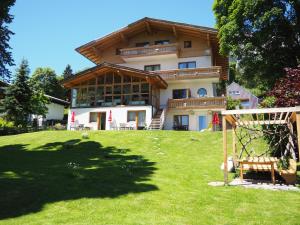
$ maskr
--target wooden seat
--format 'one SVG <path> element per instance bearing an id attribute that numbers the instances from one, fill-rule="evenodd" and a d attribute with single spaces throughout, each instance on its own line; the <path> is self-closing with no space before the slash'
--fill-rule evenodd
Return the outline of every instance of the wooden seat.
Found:
<path id="1" fill-rule="evenodd" d="M 238 161 L 240 165 L 240 179 L 243 180 L 243 172 L 244 170 L 248 170 L 260 172 L 271 172 L 271 179 L 273 184 L 275 184 L 275 170 L 277 170 L 277 163 L 278 159 L 274 157 L 248 157 L 246 160 L 245 158 L 243 159 Z"/>

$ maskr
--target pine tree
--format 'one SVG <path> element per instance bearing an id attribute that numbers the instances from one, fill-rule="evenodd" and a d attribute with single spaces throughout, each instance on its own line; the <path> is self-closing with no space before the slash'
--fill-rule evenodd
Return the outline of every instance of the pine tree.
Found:
<path id="1" fill-rule="evenodd" d="M 22 61 L 18 69 L 17 69 L 15 81 L 6 90 L 5 97 L 3 103 L 4 108 L 6 112 L 6 116 L 9 121 L 13 121 L 16 126 L 26 127 L 29 115 L 32 113 L 31 105 L 31 101 L 33 94 L 32 90 L 29 85 L 29 68 L 27 60 L 22 60 Z"/>
<path id="2" fill-rule="evenodd" d="M 63 73 L 63 78 L 66 79 L 74 74 L 73 73 L 71 66 L 68 64 L 65 69 Z"/>
<path id="3" fill-rule="evenodd" d="M 15 64 L 14 63 L 11 52 L 8 50 L 11 49 L 11 48 L 8 43 L 10 39 L 10 36 L 14 34 L 13 32 L 8 29 L 7 24 L 11 23 L 13 19 L 13 16 L 9 14 L 9 11 L 11 7 L 15 4 L 15 0 L 1 0 L 0 3 L 0 78 L 3 80 L 9 80 L 11 75 L 10 71 L 6 68 L 7 64 L 8 66 L 12 66 Z"/>

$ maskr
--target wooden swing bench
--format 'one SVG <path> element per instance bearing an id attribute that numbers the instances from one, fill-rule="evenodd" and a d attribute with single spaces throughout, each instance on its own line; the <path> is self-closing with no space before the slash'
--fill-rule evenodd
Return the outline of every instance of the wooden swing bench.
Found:
<path id="1" fill-rule="evenodd" d="M 277 171 L 277 165 L 278 159 L 275 157 L 248 157 L 248 158 L 240 160 L 238 160 L 240 167 L 240 178 L 242 182 L 243 180 L 243 172 L 246 171 L 266 172 L 271 172 L 271 180 L 274 185 L 275 183 L 275 171 Z"/>

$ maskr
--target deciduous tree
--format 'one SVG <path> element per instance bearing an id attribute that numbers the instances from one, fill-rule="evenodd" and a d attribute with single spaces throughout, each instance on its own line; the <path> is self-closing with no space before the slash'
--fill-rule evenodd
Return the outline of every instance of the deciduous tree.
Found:
<path id="1" fill-rule="evenodd" d="M 65 93 L 63 88 L 60 84 L 56 75 L 55 71 L 50 68 L 44 68 L 40 67 L 35 70 L 35 71 L 30 79 L 30 82 L 34 89 L 39 90 L 43 90 L 44 93 L 58 98 L 64 98 L 64 93 Z"/>
<path id="2" fill-rule="evenodd" d="M 295 68 L 300 62 L 300 0 L 253 0 L 249 1 L 239 0 L 216 0 L 213 7 L 219 31 L 220 49 L 221 54 L 226 55 L 230 54 L 237 59 L 242 70 L 242 77 L 246 84 L 246 88 L 260 88 L 262 91 L 266 91 L 273 87 L 276 80 L 284 76 L 284 68 L 289 67 Z"/>

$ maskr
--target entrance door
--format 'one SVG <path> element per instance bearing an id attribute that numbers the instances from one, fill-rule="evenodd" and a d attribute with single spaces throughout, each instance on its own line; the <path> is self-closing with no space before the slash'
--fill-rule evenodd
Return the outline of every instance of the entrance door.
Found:
<path id="1" fill-rule="evenodd" d="M 207 117 L 205 116 L 199 116 L 199 130 L 202 130 L 207 128 Z"/>
<path id="2" fill-rule="evenodd" d="M 97 116 L 98 131 L 99 130 L 105 130 L 106 118 L 106 113 L 104 112 L 99 112 Z"/>

